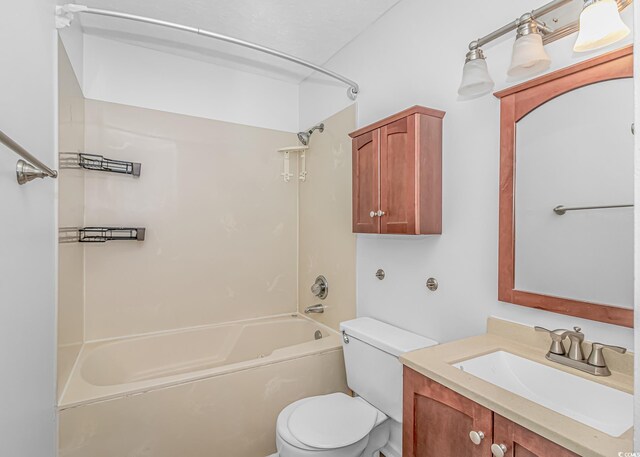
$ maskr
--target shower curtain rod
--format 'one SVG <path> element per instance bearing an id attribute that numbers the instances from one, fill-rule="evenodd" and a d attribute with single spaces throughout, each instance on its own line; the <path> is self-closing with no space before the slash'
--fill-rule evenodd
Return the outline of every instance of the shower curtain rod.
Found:
<path id="1" fill-rule="evenodd" d="M 138 22 L 147 23 L 192 33 L 199 35 L 234 44 L 287 60 L 316 71 L 347 84 L 349 87 L 346 93 L 350 99 L 355 100 L 359 92 L 359 87 L 357 83 L 341 75 L 305 60 L 277 50 L 246 41 L 221 34 L 189 26 L 142 16 L 108 10 L 92 8 L 84 5 L 74 4 L 67 4 L 65 5 L 56 7 L 56 24 L 57 28 L 63 28 L 70 25 L 75 13 L 83 13 L 125 19 Z"/>

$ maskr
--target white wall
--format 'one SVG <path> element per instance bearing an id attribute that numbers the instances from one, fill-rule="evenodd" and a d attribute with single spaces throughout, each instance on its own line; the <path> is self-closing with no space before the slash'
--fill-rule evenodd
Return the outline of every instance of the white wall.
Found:
<path id="1" fill-rule="evenodd" d="M 72 24 L 68 27 L 58 30 L 59 36 L 64 46 L 66 53 L 71 64 L 77 80 L 82 88 L 83 80 L 84 52 L 84 34 L 76 15 L 76 20 L 72 21 Z M 67 0 L 56 0 L 58 5 L 63 5 L 70 2 Z"/>
<path id="2" fill-rule="evenodd" d="M 0 384 L 3 400 L 0 412 L 0 456 L 51 457 L 56 455 L 55 375 L 56 325 L 55 319 L 56 223 L 55 199 L 56 183 L 53 179 L 39 180 L 22 187 L 16 183 L 15 170 L 17 156 L 0 145 L 0 212 L 2 220 L 0 228 L 0 358 L 3 367 Z M 0 55 L 4 64 L 0 76 L 0 129 L 52 167 L 56 161 L 56 73 L 57 41 L 54 25 L 54 1 L 22 0 L 12 3 L 0 16 Z"/>
<path id="3" fill-rule="evenodd" d="M 86 98 L 123 104 L 265 128 L 294 132 L 298 132 L 298 84 L 229 68 L 210 63 L 83 33 L 78 14 L 70 26 L 58 31 L 78 80 Z M 67 0 L 57 0 L 59 4 L 65 4 Z"/>
<path id="4" fill-rule="evenodd" d="M 357 245 L 358 313 L 375 317 L 441 341 L 447 341 L 484 332 L 487 316 L 494 315 L 526 323 L 553 327 L 581 325 L 588 338 L 631 347 L 633 343 L 632 330 L 497 302 L 498 183 L 499 179 L 499 103 L 493 96 L 487 96 L 471 101 L 458 101 L 457 90 L 468 42 L 543 4 L 544 0 L 515 2 L 502 0 L 487 3 L 468 0 L 457 2 L 426 2 L 422 0 L 404 0 L 330 60 L 326 66 L 357 81 L 363 90 L 358 98 L 359 125 L 362 126 L 414 104 L 420 104 L 448 111 L 444 120 L 443 235 L 416 238 L 400 237 L 359 236 Z M 302 83 L 300 95 L 301 125 L 310 125 L 341 109 L 349 103 L 344 88 L 326 84 L 322 79 L 314 77 Z M 485 48 L 490 68 L 499 88 L 514 84 L 505 78 L 513 39 L 512 35 Z M 570 37 L 550 45 L 547 49 L 553 60 L 553 70 L 595 55 L 573 55 L 571 48 L 574 38 Z M 428 292 L 423 284 L 429 276 L 437 278 L 441 286 L 437 292 Z M 385 269 L 387 276 L 384 281 L 377 280 L 373 274 L 379 268 Z M 632 13 L 630 9 L 623 14 L 629 23 Z"/>
<path id="5" fill-rule="evenodd" d="M 83 91 L 86 98 L 229 122 L 292 132 L 298 132 L 298 85 L 254 74 L 231 69 L 196 60 L 90 35 L 85 35 L 83 49 L 84 60 L 82 73 Z"/>

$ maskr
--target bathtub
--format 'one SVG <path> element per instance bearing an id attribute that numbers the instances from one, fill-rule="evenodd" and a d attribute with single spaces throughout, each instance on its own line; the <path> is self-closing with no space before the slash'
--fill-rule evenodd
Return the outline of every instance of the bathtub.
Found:
<path id="1" fill-rule="evenodd" d="M 347 390 L 340 337 L 338 333 L 304 316 L 294 314 L 104 341 L 86 343 L 81 350 L 59 402 L 60 428 L 60 457 L 152 456 L 157 457 L 227 455 L 237 457 L 263 457 L 275 451 L 275 420 L 280 410 L 289 403 L 303 397 Z"/>

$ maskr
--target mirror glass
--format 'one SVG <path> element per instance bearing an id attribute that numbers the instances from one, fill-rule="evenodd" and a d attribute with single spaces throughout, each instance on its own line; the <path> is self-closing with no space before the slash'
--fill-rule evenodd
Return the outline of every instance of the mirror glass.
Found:
<path id="1" fill-rule="evenodd" d="M 575 209 L 585 207 L 633 204 L 633 136 L 631 129 L 633 118 L 633 79 L 627 78 L 597 83 L 574 90 L 553 99 L 534 110 L 517 123 L 515 185 L 515 289 L 535 293 L 627 308 L 633 308 L 633 207 L 613 208 Z M 559 206 L 567 208 L 567 212 L 553 210 Z"/>

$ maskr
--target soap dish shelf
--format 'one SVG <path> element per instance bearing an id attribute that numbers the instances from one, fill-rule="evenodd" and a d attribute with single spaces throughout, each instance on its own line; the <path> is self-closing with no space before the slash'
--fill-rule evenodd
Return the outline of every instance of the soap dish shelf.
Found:
<path id="1" fill-rule="evenodd" d="M 59 230 L 59 243 L 104 243 L 108 241 L 145 241 L 146 228 L 110 227 L 86 227 L 82 228 L 70 227 L 66 227 Z"/>
<path id="2" fill-rule="evenodd" d="M 306 153 L 310 147 L 306 146 L 295 146 L 293 147 L 288 147 L 277 150 L 278 152 L 283 153 L 283 172 L 281 175 L 285 183 L 288 183 L 295 175 L 291 172 L 290 157 L 290 153 L 299 153 L 299 163 L 300 171 L 299 169 L 298 179 L 303 182 L 306 181 L 307 175 L 308 173 L 306 169 Z"/>
<path id="3" fill-rule="evenodd" d="M 131 175 L 135 177 L 139 177 L 141 173 L 141 163 L 117 160 L 106 158 L 102 155 L 83 153 L 75 153 L 65 152 L 60 154 L 60 169 L 83 169 L 121 174 Z"/>

